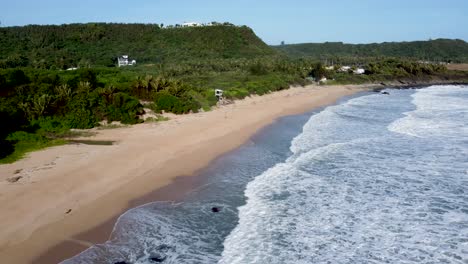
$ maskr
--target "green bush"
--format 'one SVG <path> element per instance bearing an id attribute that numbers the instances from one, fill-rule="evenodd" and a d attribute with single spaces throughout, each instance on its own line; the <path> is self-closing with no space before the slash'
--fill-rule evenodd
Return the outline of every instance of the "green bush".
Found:
<path id="1" fill-rule="evenodd" d="M 192 112 L 198 112 L 201 106 L 193 97 L 188 94 L 184 94 L 182 98 L 177 97 L 171 94 L 167 91 L 164 91 L 156 93 L 155 98 L 155 103 L 158 110 L 162 110 L 167 112 L 171 112 L 177 114 L 182 114 Z"/>
<path id="2" fill-rule="evenodd" d="M 67 125 L 71 128 L 82 129 L 86 129 L 93 128 L 98 122 L 97 118 L 96 117 L 91 110 L 81 108 L 83 109 L 75 109 L 75 111 L 66 115 Z"/>
<path id="3" fill-rule="evenodd" d="M 253 64 L 249 67 L 249 72 L 254 75 L 264 75 L 268 73 L 268 71 L 267 67 L 263 64 L 259 62 L 257 62 Z"/>
<path id="4" fill-rule="evenodd" d="M 155 97 L 155 103 L 158 109 L 161 110 L 168 112 L 174 112 L 172 113 L 180 114 L 184 113 L 182 105 L 182 103 L 179 98 L 170 94 L 167 92 L 159 92 Z"/>
<path id="5" fill-rule="evenodd" d="M 6 139 L 7 142 L 10 143 L 9 148 L 14 145 L 14 151 L 9 153 L 5 156 L 2 150 L 0 153 L 4 155 L 0 157 L 0 163 L 10 163 L 22 158 L 28 152 L 42 149 L 43 148 L 63 144 L 66 142 L 63 140 L 51 140 L 43 136 L 36 134 L 23 131 L 17 131 L 10 134 Z"/>
<path id="6" fill-rule="evenodd" d="M 134 124 L 142 122 L 139 117 L 139 115 L 143 114 L 143 107 L 137 99 L 127 94 L 119 92 L 113 95 L 112 103 L 107 107 L 107 111 L 106 115 L 108 119 L 108 122 L 116 121 L 120 121 L 125 124 Z"/>
<path id="7" fill-rule="evenodd" d="M 31 121 L 30 125 L 38 130 L 35 131 L 40 135 L 46 136 L 59 135 L 65 134 L 70 128 L 69 124 L 66 119 L 56 116 L 44 116 Z"/>

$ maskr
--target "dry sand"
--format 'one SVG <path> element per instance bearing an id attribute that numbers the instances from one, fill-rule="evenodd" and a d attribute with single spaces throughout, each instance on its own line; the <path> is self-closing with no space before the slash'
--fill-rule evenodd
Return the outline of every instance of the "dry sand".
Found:
<path id="1" fill-rule="evenodd" d="M 116 144 L 109 146 L 98 146 L 79 144 L 54 147 L 29 154 L 27 158 L 12 164 L 0 165 L 0 259 L 2 263 L 30 263 L 49 249 L 60 244 L 66 243 L 78 245 L 82 248 L 90 246 L 93 242 L 78 240 L 77 235 L 100 225 L 130 206 L 130 202 L 154 190 L 169 185 L 177 176 L 190 175 L 201 169 L 218 156 L 239 146 L 245 142 L 257 131 L 282 116 L 300 113 L 335 102 L 338 98 L 370 88 L 370 85 L 328 86 L 311 86 L 304 87 L 295 87 L 263 96 L 253 96 L 208 112 L 178 116 L 164 122 L 143 124 L 108 130 L 98 130 L 91 140 L 114 140 Z M 17 182 L 10 182 L 6 179 L 22 176 Z M 101 240 L 106 240 L 108 234 L 103 234 Z"/>

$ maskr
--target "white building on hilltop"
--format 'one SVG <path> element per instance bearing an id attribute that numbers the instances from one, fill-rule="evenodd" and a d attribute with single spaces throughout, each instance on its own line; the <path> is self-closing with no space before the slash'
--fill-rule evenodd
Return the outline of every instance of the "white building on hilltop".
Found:
<path id="1" fill-rule="evenodd" d="M 136 60 L 133 60 L 129 61 L 128 55 L 123 55 L 118 57 L 118 67 L 133 65 L 136 65 Z"/>
<path id="2" fill-rule="evenodd" d="M 184 27 L 195 27 L 202 26 L 202 24 L 198 22 L 185 22 L 181 25 Z"/>

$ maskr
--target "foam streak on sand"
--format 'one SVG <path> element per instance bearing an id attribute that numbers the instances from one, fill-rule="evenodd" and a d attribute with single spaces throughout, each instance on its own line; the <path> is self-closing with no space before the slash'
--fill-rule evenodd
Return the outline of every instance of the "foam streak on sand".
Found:
<path id="1" fill-rule="evenodd" d="M 341 86 L 325 87 L 309 86 L 305 88 L 293 88 L 259 97 L 252 97 L 210 112 L 180 116 L 164 123 L 136 125 L 128 128 L 99 131 L 94 140 L 111 140 L 119 143 L 111 146 L 70 145 L 51 148 L 30 154 L 27 158 L 13 164 L 0 166 L 0 259 L 6 263 L 28 263 L 51 247 L 64 241 L 73 242 L 74 236 L 99 224 L 120 213 L 129 206 L 129 201 L 168 184 L 177 176 L 190 175 L 205 166 L 216 157 L 242 144 L 254 133 L 280 116 L 302 112 L 331 103 L 343 96 L 352 94 L 368 87 L 364 86 Z M 17 182 L 11 183 L 5 180 L 15 175 L 23 177 Z M 62 258 L 69 257 L 70 252 L 63 252 Z M 103 237 L 98 240 L 103 242 L 107 237 Z"/>

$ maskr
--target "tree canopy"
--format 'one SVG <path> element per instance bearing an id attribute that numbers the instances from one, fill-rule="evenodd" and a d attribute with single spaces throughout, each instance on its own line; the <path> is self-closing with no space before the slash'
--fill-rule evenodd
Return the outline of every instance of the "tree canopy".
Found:
<path id="1" fill-rule="evenodd" d="M 6 27 L 0 28 L 0 68 L 25 67 L 66 69 L 72 67 L 103 66 L 115 66 L 117 57 L 123 55 L 128 55 L 139 63 L 157 63 L 180 62 L 199 59 L 230 58 L 249 58 L 274 54 L 276 52 L 269 47 L 249 28 L 245 26 L 238 27 L 231 24 L 216 24 L 212 26 L 194 27 L 174 27 L 162 28 L 157 24 L 126 24 L 104 23 L 90 23 L 86 24 L 46 25 L 32 25 L 21 27 Z"/>
<path id="2" fill-rule="evenodd" d="M 274 46 L 275 49 L 295 58 L 307 58 L 325 60 L 333 60 L 337 61 L 349 58 L 369 59 L 370 58 L 389 57 L 437 62 L 468 62 L 468 43 L 462 40 L 440 39 L 435 40 L 404 42 L 390 42 L 366 44 L 347 44 L 340 42 L 310 43 Z"/>

